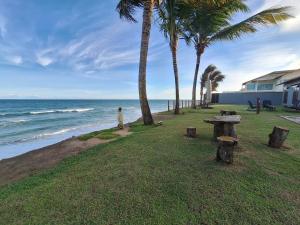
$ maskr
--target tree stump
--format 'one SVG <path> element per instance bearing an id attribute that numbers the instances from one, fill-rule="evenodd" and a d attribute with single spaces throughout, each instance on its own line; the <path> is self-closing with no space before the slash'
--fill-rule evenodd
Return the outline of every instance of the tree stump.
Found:
<path id="1" fill-rule="evenodd" d="M 229 164 L 233 163 L 233 155 L 234 149 L 237 143 L 237 139 L 229 136 L 222 136 L 217 138 L 218 140 L 218 147 L 216 156 L 216 160 L 225 162 Z"/>
<path id="2" fill-rule="evenodd" d="M 289 130 L 286 128 L 276 126 L 273 128 L 273 132 L 269 135 L 269 141 L 268 145 L 271 147 L 276 148 L 280 148 L 283 144 L 287 137 L 289 133 Z"/>
<path id="3" fill-rule="evenodd" d="M 188 127 L 187 130 L 187 136 L 190 137 L 195 138 L 196 136 L 196 128 L 194 127 Z"/>

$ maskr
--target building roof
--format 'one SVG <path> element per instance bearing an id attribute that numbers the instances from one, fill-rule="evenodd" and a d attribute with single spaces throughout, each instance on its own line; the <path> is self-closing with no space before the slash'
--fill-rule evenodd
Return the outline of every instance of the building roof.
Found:
<path id="1" fill-rule="evenodd" d="M 243 83 L 244 86 L 245 84 L 250 82 L 265 81 L 273 80 L 278 79 L 289 74 L 299 71 L 300 74 L 300 69 L 296 69 L 298 70 L 293 70 L 277 71 L 273 72 L 259 77 L 248 81 Z"/>
<path id="2" fill-rule="evenodd" d="M 283 85 L 281 84 L 287 85 L 291 85 L 289 84 L 296 85 L 300 84 L 300 76 L 293 78 L 285 81 L 277 85 Z"/>

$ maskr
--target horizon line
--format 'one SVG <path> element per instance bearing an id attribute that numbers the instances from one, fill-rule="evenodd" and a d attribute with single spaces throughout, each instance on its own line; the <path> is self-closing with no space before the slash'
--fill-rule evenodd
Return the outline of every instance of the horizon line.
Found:
<path id="1" fill-rule="evenodd" d="M 115 98 L 115 99 L 104 98 L 92 99 L 94 98 L 88 99 L 72 98 L 0 98 L 0 100 L 109 100 L 107 101 L 112 100 L 136 100 L 140 101 L 139 100 L 138 98 L 134 99 L 119 99 Z M 174 100 L 175 102 L 175 99 L 147 99 L 150 100 Z M 179 99 L 182 100 L 192 100 L 190 99 Z"/>

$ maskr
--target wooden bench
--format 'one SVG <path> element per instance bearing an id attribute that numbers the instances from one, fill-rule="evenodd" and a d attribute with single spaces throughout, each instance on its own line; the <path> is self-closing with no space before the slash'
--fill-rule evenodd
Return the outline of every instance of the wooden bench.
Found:
<path id="1" fill-rule="evenodd" d="M 238 142 L 238 139 L 233 137 L 227 136 L 221 136 L 217 138 L 218 142 L 218 146 L 216 156 L 216 161 L 221 161 L 225 162 L 229 164 L 233 163 L 233 159 L 234 149 Z"/>
<path id="2" fill-rule="evenodd" d="M 209 123 L 214 125 L 214 131 L 213 138 L 216 142 L 217 140 L 217 138 L 221 136 L 230 136 L 236 138 L 237 136 L 236 131 L 234 126 L 235 124 L 239 124 L 241 119 L 240 115 L 234 115 L 230 116 L 216 116 L 211 119 L 205 119 L 204 122 Z"/>

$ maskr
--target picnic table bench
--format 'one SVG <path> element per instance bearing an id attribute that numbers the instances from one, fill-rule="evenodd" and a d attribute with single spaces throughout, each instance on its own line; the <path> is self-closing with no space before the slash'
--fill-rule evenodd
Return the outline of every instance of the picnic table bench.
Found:
<path id="1" fill-rule="evenodd" d="M 238 139 L 236 138 L 231 137 L 227 136 L 221 136 L 217 138 L 218 142 L 218 147 L 216 156 L 216 160 L 218 161 L 222 161 L 230 164 L 234 162 L 233 161 L 234 149 L 238 142 Z"/>
<path id="2" fill-rule="evenodd" d="M 205 119 L 204 122 L 209 123 L 214 125 L 214 132 L 213 137 L 216 142 L 217 140 L 217 138 L 221 136 L 228 136 L 236 138 L 237 137 L 236 132 L 234 125 L 237 124 L 239 124 L 241 120 L 241 116 L 239 115 L 232 115 L 228 116 L 214 116 L 213 118 L 209 119 Z"/>

